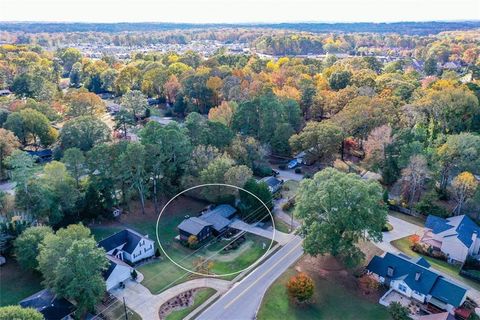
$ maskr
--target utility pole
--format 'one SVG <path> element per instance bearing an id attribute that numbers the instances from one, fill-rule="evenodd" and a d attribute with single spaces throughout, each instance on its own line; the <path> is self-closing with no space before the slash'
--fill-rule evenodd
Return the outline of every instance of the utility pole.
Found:
<path id="1" fill-rule="evenodd" d="M 128 320 L 127 310 L 124 296 L 123 298 L 124 309 L 125 319 L 126 320 Z"/>

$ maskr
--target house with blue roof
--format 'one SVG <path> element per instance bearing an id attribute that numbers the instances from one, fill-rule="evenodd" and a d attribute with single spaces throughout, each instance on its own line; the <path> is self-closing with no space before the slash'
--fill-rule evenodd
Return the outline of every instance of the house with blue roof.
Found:
<path id="1" fill-rule="evenodd" d="M 378 256 L 374 256 L 367 267 L 367 271 L 371 274 L 375 275 L 379 282 L 388 286 L 393 290 L 407 297 L 415 300 L 423 304 L 431 304 L 437 308 L 453 313 L 455 309 L 461 306 L 466 299 L 467 289 L 438 274 L 424 258 L 411 258 L 403 254 L 397 254 L 387 253 L 382 257 Z"/>
<path id="2" fill-rule="evenodd" d="M 430 246 L 432 249 L 441 251 L 448 256 L 449 261 L 462 263 L 466 260 L 468 256 L 475 256 L 479 255 L 480 244 L 480 240 L 478 236 L 480 233 L 480 228 L 472 219 L 465 215 L 456 216 L 445 219 L 434 215 L 428 215 L 423 233 L 420 239 L 421 243 Z"/>

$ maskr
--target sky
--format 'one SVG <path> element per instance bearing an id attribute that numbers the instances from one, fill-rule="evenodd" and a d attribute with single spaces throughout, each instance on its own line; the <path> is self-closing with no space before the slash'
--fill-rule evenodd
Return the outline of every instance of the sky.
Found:
<path id="1" fill-rule="evenodd" d="M 278 22 L 368 22 L 421 21 L 446 20 L 480 20 L 480 0 L 288 0 L 130 0 L 0 0 L 0 21 L 46 21 L 69 22 L 176 22 L 199 23 Z"/>

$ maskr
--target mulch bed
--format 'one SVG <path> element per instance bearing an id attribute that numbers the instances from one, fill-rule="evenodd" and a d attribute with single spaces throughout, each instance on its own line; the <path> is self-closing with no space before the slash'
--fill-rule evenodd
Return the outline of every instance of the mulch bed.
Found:
<path id="1" fill-rule="evenodd" d="M 174 311 L 180 310 L 188 307 L 193 305 L 195 296 L 199 288 L 195 289 L 192 289 L 184 292 L 171 299 L 162 305 L 159 309 L 159 316 L 160 320 L 166 319 L 167 316 Z"/>

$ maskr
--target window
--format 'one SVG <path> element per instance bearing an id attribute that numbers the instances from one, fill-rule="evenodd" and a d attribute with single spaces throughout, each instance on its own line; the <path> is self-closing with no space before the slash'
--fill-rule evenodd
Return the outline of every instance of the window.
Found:
<path id="1" fill-rule="evenodd" d="M 407 287 L 405 285 L 401 284 L 398 285 L 399 290 L 405 293 L 407 292 Z"/>

